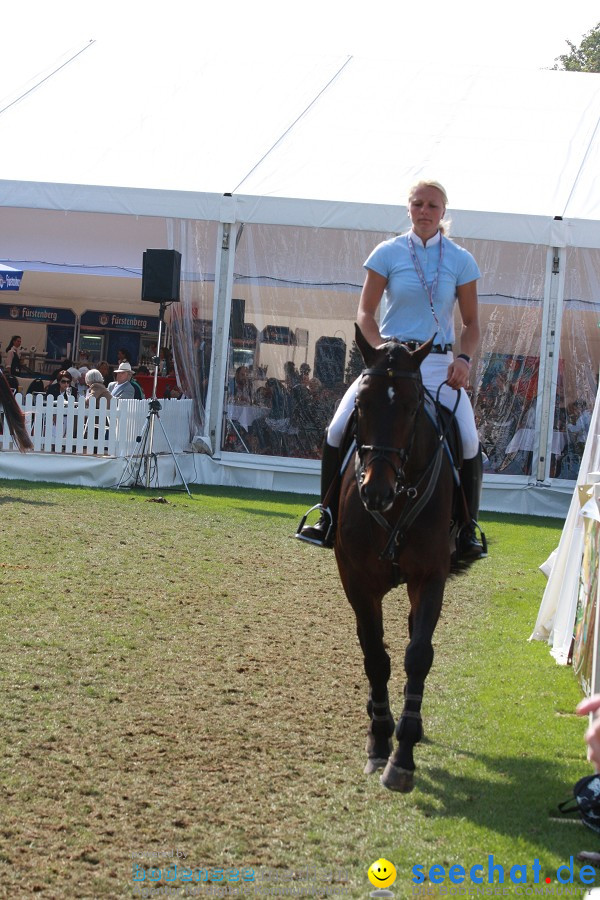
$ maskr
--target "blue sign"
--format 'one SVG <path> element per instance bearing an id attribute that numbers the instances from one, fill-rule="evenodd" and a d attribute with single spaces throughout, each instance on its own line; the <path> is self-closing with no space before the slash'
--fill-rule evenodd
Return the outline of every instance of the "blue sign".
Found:
<path id="1" fill-rule="evenodd" d="M 71 310 L 58 308 L 25 306 L 7 303 L 2 303 L 0 306 L 0 319 L 8 319 L 18 322 L 23 322 L 54 325 L 59 324 L 74 325 L 76 320 L 75 313 Z"/>
<path id="2" fill-rule="evenodd" d="M 0 265 L 0 291 L 19 291 L 21 280 L 23 276 L 23 272 L 4 265 Z"/>
<path id="3" fill-rule="evenodd" d="M 157 333 L 159 328 L 159 317 L 147 316 L 140 314 L 115 313 L 99 311 L 86 311 L 81 316 L 81 325 L 84 327 L 91 327 L 139 332 L 146 332 Z"/>

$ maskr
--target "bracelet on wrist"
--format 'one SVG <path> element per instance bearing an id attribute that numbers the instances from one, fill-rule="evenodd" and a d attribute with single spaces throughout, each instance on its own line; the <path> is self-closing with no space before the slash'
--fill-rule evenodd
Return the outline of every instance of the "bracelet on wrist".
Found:
<path id="1" fill-rule="evenodd" d="M 471 358 L 466 354 L 461 353 L 456 357 L 457 361 L 458 359 L 462 360 L 466 363 L 469 368 L 471 367 Z"/>

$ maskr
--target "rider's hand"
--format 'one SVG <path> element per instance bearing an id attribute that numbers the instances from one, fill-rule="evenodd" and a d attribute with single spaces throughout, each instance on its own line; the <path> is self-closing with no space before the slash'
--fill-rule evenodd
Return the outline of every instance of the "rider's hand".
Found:
<path id="1" fill-rule="evenodd" d="M 466 388 L 469 383 L 470 367 L 466 360 L 458 358 L 452 362 L 448 368 L 447 381 L 450 387 L 458 390 L 460 388 Z"/>

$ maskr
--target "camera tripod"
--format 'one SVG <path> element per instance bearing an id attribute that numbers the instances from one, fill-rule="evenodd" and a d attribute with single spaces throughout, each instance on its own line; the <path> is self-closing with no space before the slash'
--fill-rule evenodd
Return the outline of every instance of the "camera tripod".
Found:
<path id="1" fill-rule="evenodd" d="M 159 415 L 159 411 L 162 407 L 159 401 L 154 396 L 149 402 L 149 410 L 145 424 L 140 435 L 136 437 L 136 442 L 139 446 L 134 449 L 126 461 L 122 475 L 116 489 L 120 488 L 128 475 L 132 478 L 127 486 L 134 488 L 139 487 L 150 488 L 153 475 L 157 478 L 155 487 L 160 487 L 158 480 L 158 462 L 157 457 L 153 450 L 153 443 L 155 422 L 158 422 L 174 462 L 178 474 L 187 493 L 191 497 L 190 491 Z"/>
<path id="2" fill-rule="evenodd" d="M 140 435 L 136 436 L 136 446 L 126 461 L 117 489 L 122 486 L 126 476 L 130 477 L 129 487 L 143 487 L 150 488 L 153 473 L 156 478 L 156 488 L 160 487 L 158 480 L 158 462 L 157 457 L 153 450 L 155 423 L 159 425 L 172 457 L 178 474 L 188 495 L 192 496 L 177 460 L 175 453 L 160 419 L 159 412 L 163 407 L 157 398 L 157 382 L 160 359 L 160 352 L 165 303 L 161 302 L 160 307 L 157 355 L 151 359 L 155 367 L 152 397 L 149 403 L 149 409 L 145 424 Z M 144 480 L 140 477 L 142 472 L 144 466 Z"/>

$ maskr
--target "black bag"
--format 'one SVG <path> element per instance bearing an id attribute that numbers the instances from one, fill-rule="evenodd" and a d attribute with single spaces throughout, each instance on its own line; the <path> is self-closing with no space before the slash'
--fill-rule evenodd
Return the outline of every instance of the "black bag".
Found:
<path id="1" fill-rule="evenodd" d="M 579 813 L 584 824 L 595 832 L 600 833 L 600 774 L 596 773 L 577 780 L 573 788 L 573 800 L 569 799 L 558 804 L 559 811 L 564 814 L 575 812 Z"/>

